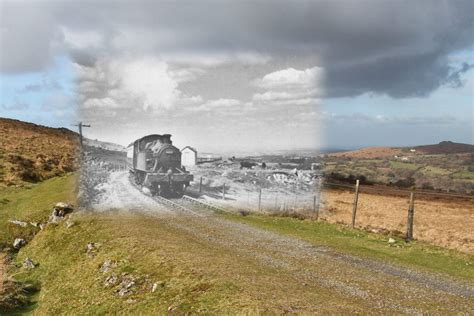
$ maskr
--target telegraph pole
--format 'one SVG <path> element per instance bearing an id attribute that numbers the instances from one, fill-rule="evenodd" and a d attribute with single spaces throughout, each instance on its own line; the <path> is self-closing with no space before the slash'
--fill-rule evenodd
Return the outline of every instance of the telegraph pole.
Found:
<path id="1" fill-rule="evenodd" d="M 91 125 L 87 124 L 82 124 L 84 123 L 80 122 L 79 123 L 74 125 L 74 126 L 78 126 L 79 129 L 80 139 L 81 148 L 83 148 L 83 139 L 82 128 L 85 127 L 91 127 Z"/>

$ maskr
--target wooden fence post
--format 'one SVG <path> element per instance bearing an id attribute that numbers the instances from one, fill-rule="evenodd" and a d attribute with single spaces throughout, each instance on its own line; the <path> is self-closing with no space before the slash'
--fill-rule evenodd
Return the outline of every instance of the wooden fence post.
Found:
<path id="1" fill-rule="evenodd" d="M 410 241 L 413 240 L 413 231 L 414 211 L 414 188 L 411 193 L 410 191 L 410 196 L 408 212 L 407 226 L 406 241 Z"/>
<path id="2" fill-rule="evenodd" d="M 315 220 L 318 220 L 318 213 L 316 211 L 316 195 L 314 195 L 313 198 L 313 212 L 315 215 Z"/>
<path id="3" fill-rule="evenodd" d="M 313 208 L 315 209 L 316 216 L 315 220 L 317 221 L 319 218 L 320 207 L 321 199 L 321 192 L 322 188 L 321 187 L 322 182 L 322 178 L 319 178 L 318 182 L 318 186 L 317 191 L 314 197 L 314 204 L 315 204 Z"/>
<path id="4" fill-rule="evenodd" d="M 259 196 L 258 207 L 258 211 L 261 211 L 261 200 L 262 190 L 260 187 L 259 192 Z"/>
<path id="5" fill-rule="evenodd" d="M 222 199 L 225 200 L 225 182 L 223 185 L 223 195 Z"/>
<path id="6" fill-rule="evenodd" d="M 355 188 L 354 202 L 353 204 L 352 219 L 352 228 L 356 228 L 355 227 L 356 214 L 358 201 L 359 185 L 359 181 L 357 178 Z"/>
<path id="7" fill-rule="evenodd" d="M 199 189 L 199 193 L 201 193 L 202 189 L 202 177 L 200 177 Z"/>

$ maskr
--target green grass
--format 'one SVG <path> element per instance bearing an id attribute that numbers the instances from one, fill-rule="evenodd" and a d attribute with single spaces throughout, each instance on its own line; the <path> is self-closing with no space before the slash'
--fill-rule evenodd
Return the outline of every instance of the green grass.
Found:
<path id="1" fill-rule="evenodd" d="M 146 234 L 152 230 L 163 238 L 168 238 L 166 231 L 150 226 L 157 223 L 148 218 L 101 215 L 84 214 L 75 217 L 76 225 L 68 229 L 64 224 L 49 226 L 37 235 L 29 245 L 20 251 L 17 260 L 18 264 L 28 256 L 41 264 L 32 271 L 17 270 L 16 279 L 28 283 L 40 283 L 41 293 L 32 297 L 32 304 L 20 312 L 32 311 L 36 314 L 82 314 L 93 315 L 114 312 L 129 314 L 167 314 L 169 306 L 177 314 L 194 313 L 203 313 L 232 312 L 235 302 L 229 298 L 239 299 L 238 288 L 232 284 L 221 280 L 217 281 L 193 270 L 189 263 L 173 260 L 164 254 L 165 241 L 157 243 L 155 239 L 146 240 L 138 234 L 130 234 L 130 225 Z M 105 287 L 102 282 L 113 273 L 119 274 L 126 273 L 137 278 L 133 293 L 124 297 L 119 297 L 116 292 L 116 287 Z M 99 272 L 99 268 L 106 259 L 117 261 L 118 266 L 106 273 Z M 95 257 L 87 257 L 86 252 L 86 245 L 92 241 L 101 244 Z M 159 288 L 153 293 L 151 289 L 154 283 L 160 283 Z"/>
<path id="2" fill-rule="evenodd" d="M 2 188 L 0 192 L 0 242 L 10 242 L 13 237 L 9 231 L 8 221 L 12 219 L 28 221 L 40 221 L 50 214 L 55 203 L 61 201 L 70 202 L 74 202 L 76 198 L 76 175 L 71 173 L 61 177 L 53 178 L 37 184 L 30 185 L 27 187 L 10 187 Z"/>
<path id="3" fill-rule="evenodd" d="M 234 220 L 279 233 L 302 239 L 314 244 L 328 246 L 342 252 L 381 260 L 398 264 L 408 267 L 431 272 L 443 273 L 458 278 L 474 280 L 474 256 L 445 249 L 417 241 L 406 243 L 403 239 L 392 237 L 397 240 L 396 246 L 389 246 L 387 236 L 380 235 L 359 230 L 353 230 L 341 225 L 330 224 L 322 221 L 301 220 L 292 218 L 285 218 L 261 215 L 240 216 L 234 215 L 225 215 L 230 219 Z"/>
<path id="4" fill-rule="evenodd" d="M 427 166 L 423 168 L 422 167 L 421 172 L 429 176 L 438 175 L 448 175 L 452 173 L 452 171 L 443 168 L 432 166 Z"/>
<path id="5" fill-rule="evenodd" d="M 463 179 L 474 180 L 474 172 L 469 171 L 465 170 L 464 171 L 460 171 L 453 174 L 452 175 L 453 178 L 456 179 Z"/>
<path id="6" fill-rule="evenodd" d="M 372 163 L 370 164 L 374 163 L 376 164 L 378 163 L 382 163 L 385 161 L 382 159 L 363 159 L 358 162 L 363 163 Z"/>
<path id="7" fill-rule="evenodd" d="M 396 161 L 390 161 L 390 168 L 395 169 L 402 169 L 415 170 L 419 168 L 420 168 L 420 166 L 419 164 L 411 163 Z"/>
<path id="8" fill-rule="evenodd" d="M 195 271 L 196 246 L 190 246 L 191 240 L 179 241 L 180 246 L 194 248 L 175 252 L 189 256 L 179 261 L 174 254 L 172 243 L 181 237 L 166 231 L 166 227 L 161 227 L 159 222 L 145 216 L 133 215 L 123 216 L 113 213 L 101 214 L 93 213 L 79 214 L 73 213 L 70 220 L 76 223 L 68 229 L 64 221 L 56 225 L 48 225 L 44 230 L 40 231 L 15 256 L 16 267 L 10 267 L 10 273 L 19 282 L 36 285 L 41 291 L 28 295 L 29 303 L 14 310 L 0 310 L 0 314 L 7 312 L 11 314 L 86 314 L 91 315 L 111 313 L 137 314 L 167 314 L 169 308 L 175 313 L 181 314 L 192 313 L 213 313 L 222 312 L 234 315 L 236 310 L 254 309 L 252 300 L 244 295 L 236 285 L 223 279 L 218 280 Z M 7 220 L 14 218 L 24 220 L 43 220 L 50 214 L 52 206 L 59 201 L 75 201 L 76 176 L 71 174 L 66 176 L 51 179 L 28 188 L 8 188 L 0 193 L 0 222 L 2 239 L 10 241 L 27 228 L 18 228 L 13 232 Z M 115 287 L 108 288 L 103 285 L 105 278 L 113 273 L 126 273 L 137 278 L 133 294 L 123 297 L 118 297 Z M 99 272 L 99 268 L 106 259 L 117 261 L 117 267 L 108 273 Z M 40 266 L 28 272 L 20 267 L 26 257 L 32 258 Z M 86 253 L 86 245 L 90 242 L 100 243 L 96 256 L 88 257 Z M 154 293 L 150 290 L 155 282 L 161 284 Z"/>

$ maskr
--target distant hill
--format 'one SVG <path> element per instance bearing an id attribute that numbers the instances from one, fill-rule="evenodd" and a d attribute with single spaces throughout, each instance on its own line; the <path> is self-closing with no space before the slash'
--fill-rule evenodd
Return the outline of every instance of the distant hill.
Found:
<path id="1" fill-rule="evenodd" d="M 474 145 L 469 144 L 457 143 L 449 141 L 443 141 L 438 144 L 409 147 L 368 147 L 357 150 L 333 153 L 329 154 L 329 156 L 338 157 L 361 158 L 369 159 L 378 158 L 384 158 L 405 155 L 408 153 L 412 155 L 423 154 L 450 154 L 474 152 Z"/>
<path id="2" fill-rule="evenodd" d="M 126 151 L 125 147 L 121 145 L 109 142 L 105 142 L 97 140 L 87 139 L 89 138 L 84 138 L 84 145 L 86 145 L 92 147 L 100 148 L 111 151 Z"/>
<path id="3" fill-rule="evenodd" d="M 26 182 L 37 182 L 75 170 L 79 166 L 76 157 L 79 137 L 77 133 L 64 128 L 52 128 L 12 119 L 0 118 L 0 185 L 11 185 L 20 184 Z"/>
<path id="4" fill-rule="evenodd" d="M 401 148 L 385 147 L 368 147 L 362 149 L 351 151 L 332 153 L 328 156 L 338 157 L 361 158 L 371 159 L 376 158 L 383 158 L 392 157 L 396 155 L 401 155 L 403 151 Z"/>
<path id="5" fill-rule="evenodd" d="M 444 154 L 461 153 L 465 153 L 474 152 L 474 145 L 469 144 L 457 143 L 449 141 L 443 141 L 439 143 L 432 145 L 428 145 L 418 146 L 414 147 L 415 150 L 421 152 L 425 154 Z"/>

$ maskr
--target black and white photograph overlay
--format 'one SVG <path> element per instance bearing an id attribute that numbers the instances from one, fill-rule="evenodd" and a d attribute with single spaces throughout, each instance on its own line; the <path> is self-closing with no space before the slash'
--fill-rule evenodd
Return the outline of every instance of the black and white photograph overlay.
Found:
<path id="1" fill-rule="evenodd" d="M 0 315 L 107 315 L 111 314 L 144 315 L 402 314 L 468 315 L 474 311 L 474 47 L 474 1 L 468 0 L 273 0 L 173 0 L 0 0 Z"/>

